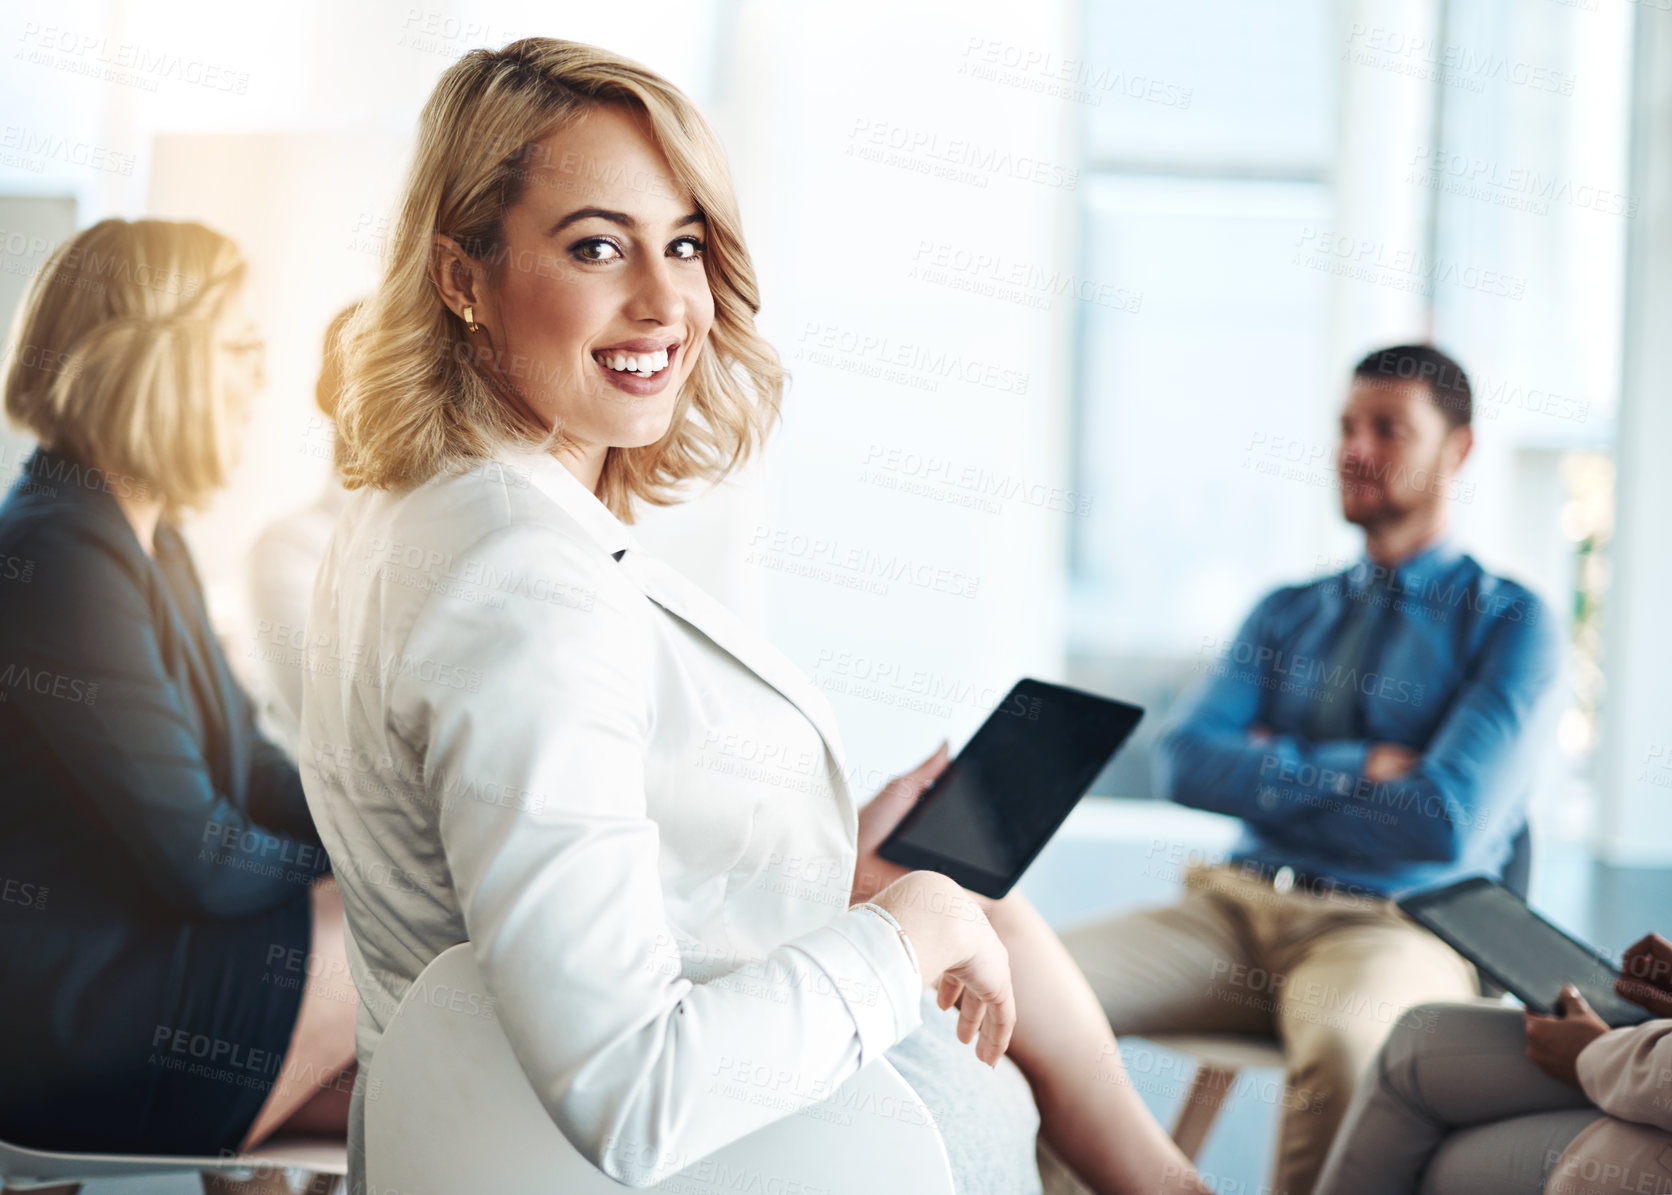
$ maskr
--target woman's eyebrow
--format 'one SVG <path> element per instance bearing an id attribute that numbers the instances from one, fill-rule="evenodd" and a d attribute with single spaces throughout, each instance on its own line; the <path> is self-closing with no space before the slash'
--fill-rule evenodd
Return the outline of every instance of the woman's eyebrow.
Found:
<path id="1" fill-rule="evenodd" d="M 639 227 L 639 222 L 628 213 L 593 207 L 588 207 L 575 210 L 562 218 L 549 231 L 554 234 L 574 223 L 589 218 L 599 218 L 616 224 L 631 231 L 636 231 Z M 706 223 L 705 218 L 700 211 L 692 211 L 674 223 L 674 227 L 683 227 L 693 224 Z"/>

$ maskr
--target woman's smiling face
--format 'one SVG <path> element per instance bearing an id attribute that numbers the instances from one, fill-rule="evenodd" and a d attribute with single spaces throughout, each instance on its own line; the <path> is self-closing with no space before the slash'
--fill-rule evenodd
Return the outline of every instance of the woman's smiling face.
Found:
<path id="1" fill-rule="evenodd" d="M 503 259 L 494 265 L 487 285 L 478 288 L 474 314 L 484 330 L 469 337 L 474 345 L 490 344 L 502 373 L 546 423 L 561 428 L 570 465 L 594 483 L 608 448 L 648 446 L 666 435 L 679 394 L 696 367 L 712 324 L 714 307 L 703 258 L 705 223 L 690 193 L 675 177 L 642 115 L 618 105 L 599 105 L 529 148 L 522 167 L 527 173 L 521 196 L 503 219 Z"/>

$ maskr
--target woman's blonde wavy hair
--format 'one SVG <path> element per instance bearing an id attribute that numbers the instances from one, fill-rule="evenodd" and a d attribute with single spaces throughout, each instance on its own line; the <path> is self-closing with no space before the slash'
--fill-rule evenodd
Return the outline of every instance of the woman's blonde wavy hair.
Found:
<path id="1" fill-rule="evenodd" d="M 504 265 L 503 219 L 523 193 L 539 141 L 597 105 L 618 104 L 643 113 L 674 175 L 690 192 L 707 223 L 705 259 L 715 310 L 706 348 L 676 404 L 667 434 L 650 446 L 608 449 L 597 495 L 622 521 L 633 522 L 632 500 L 667 506 L 683 500 L 682 484 L 692 477 L 717 482 L 761 445 L 777 417 L 786 375 L 773 348 L 755 331 L 758 292 L 721 143 L 691 101 L 665 79 L 629 60 L 593 46 L 547 38 L 525 38 L 496 51 L 477 48 L 445 71 L 421 114 L 416 152 L 386 251 L 380 284 L 343 331 L 343 387 L 336 410 L 338 467 L 347 487 L 402 488 L 493 455 L 496 448 L 548 452 L 560 442 L 562 429 L 539 426 L 497 390 L 457 315 L 445 305 L 431 277 L 434 234 L 447 234 L 494 276 Z"/>
<path id="2" fill-rule="evenodd" d="M 11 419 L 34 434 L 43 444 L 160 499 L 170 517 L 188 508 L 200 508 L 228 481 L 246 413 L 235 409 L 218 373 L 217 325 L 227 299 L 245 280 L 246 264 L 234 241 L 196 222 L 105 219 L 57 246 L 33 281 L 12 327 L 4 389 L 5 410 Z"/>

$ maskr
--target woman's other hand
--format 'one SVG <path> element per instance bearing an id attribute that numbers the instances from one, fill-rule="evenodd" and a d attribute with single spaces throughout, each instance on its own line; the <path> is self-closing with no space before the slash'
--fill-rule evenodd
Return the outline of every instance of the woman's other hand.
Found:
<path id="1" fill-rule="evenodd" d="M 873 902 L 891 912 L 913 943 L 924 985 L 936 987 L 939 1006 L 944 1010 L 957 1004 L 960 1011 L 957 1035 L 966 1044 L 978 1039 L 976 1057 L 993 1067 L 1008 1048 L 1017 1019 L 1008 952 L 986 916 L 978 899 L 947 877 L 931 871 L 910 872 L 875 895 Z"/>
<path id="2" fill-rule="evenodd" d="M 1621 973 L 1614 987 L 1617 994 L 1647 1010 L 1659 1018 L 1672 1018 L 1672 942 L 1657 934 L 1650 933 L 1626 949 L 1623 958 Z"/>
<path id="3" fill-rule="evenodd" d="M 1581 1051 L 1598 1037 L 1608 1032 L 1610 1028 L 1589 1006 L 1577 989 L 1569 985 L 1563 988 L 1557 1003 L 1561 1016 L 1546 1016 L 1528 1012 L 1524 1014 L 1527 1042 L 1526 1056 L 1548 1074 L 1576 1088 L 1580 1086 L 1575 1063 Z"/>
<path id="4" fill-rule="evenodd" d="M 916 802 L 926 788 L 945 770 L 949 757 L 948 743 L 944 740 L 931 756 L 911 771 L 890 781 L 875 798 L 858 811 L 858 836 L 855 874 L 850 896 L 850 905 L 865 902 L 888 885 L 909 874 L 911 870 L 879 857 L 877 849 Z"/>

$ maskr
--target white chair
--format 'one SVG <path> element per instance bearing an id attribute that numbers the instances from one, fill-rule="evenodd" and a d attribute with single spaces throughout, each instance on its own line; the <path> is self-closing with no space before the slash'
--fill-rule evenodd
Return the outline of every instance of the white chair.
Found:
<path id="1" fill-rule="evenodd" d="M 368 1189 L 414 1195 L 450 1195 L 470 1191 L 617 1195 L 624 1188 L 588 1162 L 554 1124 L 525 1076 L 496 1018 L 476 1011 L 492 1006 L 469 943 L 448 948 L 425 968 L 387 1026 L 366 1076 L 365 1141 Z M 650 1189 L 672 1191 L 748 1189 L 862 1191 L 869 1195 L 953 1195 L 952 1175 L 944 1143 L 926 1106 L 886 1059 L 869 1062 L 823 1102 L 779 1120 L 689 1166 Z"/>
<path id="2" fill-rule="evenodd" d="M 229 1157 L 90 1154 L 35 1150 L 0 1142 L 0 1190 L 7 1192 L 35 1192 L 39 1195 L 74 1195 L 85 1182 L 104 1179 L 198 1173 L 240 1182 L 279 1170 L 297 1169 L 310 1173 L 307 1195 L 330 1195 L 346 1171 L 346 1145 L 342 1139 L 298 1138 L 266 1143 L 247 1154 Z"/>

